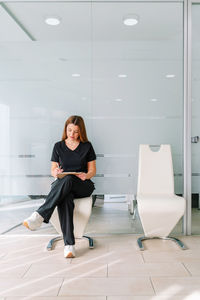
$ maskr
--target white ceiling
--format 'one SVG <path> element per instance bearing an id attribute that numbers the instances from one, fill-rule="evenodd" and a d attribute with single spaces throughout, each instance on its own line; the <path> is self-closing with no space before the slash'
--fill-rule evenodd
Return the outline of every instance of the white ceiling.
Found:
<path id="1" fill-rule="evenodd" d="M 133 3 L 129 2 L 125 3 L 108 3 L 68 2 L 31 2 L 6 2 L 1 9 L 0 24 L 6 29 L 6 37 L 1 35 L 1 41 L 9 40 L 14 42 L 18 37 L 18 41 L 26 40 L 25 36 L 16 34 L 17 26 L 10 27 L 10 23 L 13 22 L 12 17 L 19 21 L 22 25 L 33 37 L 36 41 L 91 41 L 111 41 L 150 40 L 163 40 L 177 38 L 182 31 L 182 11 L 180 7 L 183 3 Z M 136 27 L 128 27 L 123 24 L 123 18 L 128 14 L 138 14 L 140 21 Z M 44 22 L 45 16 L 55 15 L 61 18 L 61 24 L 55 27 L 46 25 Z M 8 13 L 4 12 L 7 7 Z M 9 11 L 12 16 L 9 15 Z"/>

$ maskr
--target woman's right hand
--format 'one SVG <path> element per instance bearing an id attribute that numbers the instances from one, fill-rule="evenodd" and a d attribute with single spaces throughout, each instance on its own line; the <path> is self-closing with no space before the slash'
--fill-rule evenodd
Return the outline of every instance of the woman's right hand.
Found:
<path id="1" fill-rule="evenodd" d="M 63 172 L 63 169 L 59 168 L 57 164 L 58 163 L 52 162 L 51 175 L 55 178 L 56 178 L 59 176 L 57 175 Z"/>
<path id="2" fill-rule="evenodd" d="M 53 177 L 57 178 L 58 176 L 57 175 L 63 172 L 63 169 L 57 168 L 55 168 L 52 172 Z"/>

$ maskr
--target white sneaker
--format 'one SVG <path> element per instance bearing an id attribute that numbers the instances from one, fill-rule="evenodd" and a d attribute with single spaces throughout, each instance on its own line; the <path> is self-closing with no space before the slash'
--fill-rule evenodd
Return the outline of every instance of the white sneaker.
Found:
<path id="1" fill-rule="evenodd" d="M 74 245 L 65 245 L 64 250 L 64 257 L 67 258 L 74 258 L 75 256 L 75 250 Z"/>
<path id="2" fill-rule="evenodd" d="M 24 220 L 23 223 L 24 226 L 31 230 L 35 230 L 39 228 L 44 220 L 44 218 L 37 212 L 33 212 L 30 217 Z"/>

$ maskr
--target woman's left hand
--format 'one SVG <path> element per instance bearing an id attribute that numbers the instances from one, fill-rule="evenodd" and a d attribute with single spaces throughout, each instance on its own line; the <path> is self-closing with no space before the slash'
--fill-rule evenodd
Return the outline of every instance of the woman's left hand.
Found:
<path id="1" fill-rule="evenodd" d="M 86 173 L 83 172 L 80 174 L 75 175 L 81 179 L 81 180 L 85 181 L 87 178 L 86 177 Z"/>

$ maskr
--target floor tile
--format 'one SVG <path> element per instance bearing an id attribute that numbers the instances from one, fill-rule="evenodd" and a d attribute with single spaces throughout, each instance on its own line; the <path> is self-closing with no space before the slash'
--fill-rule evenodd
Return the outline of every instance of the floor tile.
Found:
<path id="1" fill-rule="evenodd" d="M 1 250 L 0 255 L 0 262 L 2 258 L 6 256 L 6 252 L 2 252 Z"/>
<path id="2" fill-rule="evenodd" d="M 142 252 L 142 253 L 145 262 L 191 262 L 193 261 L 200 262 L 200 257 L 199 253 L 200 253 L 198 250 L 186 250 L 166 251 L 162 251 L 164 252 L 158 251 L 150 251 L 146 250 Z"/>
<path id="3" fill-rule="evenodd" d="M 63 280 L 62 278 L 49 278 L 51 277 L 41 278 L 39 275 L 37 279 L 14 279 L 10 278 L 9 280 L 4 278 L 0 280 L 0 297 L 3 296 L 52 296 L 56 296 L 57 295 Z"/>
<path id="4" fill-rule="evenodd" d="M 37 252 L 43 252 L 45 247 L 44 248 L 44 244 L 40 244 L 36 245 L 32 244 L 26 245 L 28 244 L 24 245 L 23 244 L 19 245 L 11 244 L 13 245 L 7 245 L 1 246 L 5 248 L 3 250 L 7 255 L 7 257 L 12 257 L 18 255 L 16 256 L 24 255 L 26 252 L 30 254 Z"/>
<path id="5" fill-rule="evenodd" d="M 68 259 L 66 260 L 63 255 L 63 251 L 37 251 L 37 252 L 29 254 L 30 253 L 23 253 L 23 255 L 10 256 L 6 256 L 0 261 L 3 263 L 11 263 L 15 265 L 16 264 L 21 264 L 21 265 L 29 263 L 29 264 L 38 263 L 45 263 L 47 264 L 52 262 L 52 260 L 55 262 L 59 262 L 70 263 L 72 259 Z"/>
<path id="6" fill-rule="evenodd" d="M 71 263 L 78 263 L 83 262 L 86 260 L 92 262 L 102 263 L 121 262 L 121 263 L 126 262 L 141 264 L 144 263 L 143 257 L 142 257 L 141 253 L 140 253 L 133 251 L 112 250 L 108 251 L 100 252 L 98 250 L 96 251 L 90 250 L 92 251 L 86 254 L 88 255 L 83 254 L 78 256 L 74 259 L 73 259 Z"/>
<path id="7" fill-rule="evenodd" d="M 181 277 L 186 276 L 190 276 L 190 275 L 181 263 L 175 263 L 171 264 L 167 263 L 155 263 L 135 264 L 125 263 L 123 264 L 119 263 L 116 263 L 112 264 L 108 264 L 108 276 L 113 277 L 124 277 L 122 276 L 129 277 L 154 276 L 179 276 Z"/>
<path id="8" fill-rule="evenodd" d="M 101 247 L 103 246 L 97 247 L 96 246 L 92 249 L 91 250 L 88 246 L 86 247 L 79 247 L 75 245 L 76 255 L 76 257 L 80 257 L 84 255 L 85 256 L 89 256 L 100 255 L 108 252 L 108 251 L 107 247 Z"/>
<path id="9" fill-rule="evenodd" d="M 123 235 L 120 235 L 113 239 L 109 239 L 107 242 L 109 249 L 109 250 L 116 249 L 126 249 L 126 251 L 129 250 L 139 250 L 137 243 L 137 236 L 129 235 L 125 235 L 123 238 Z"/>
<path id="10" fill-rule="evenodd" d="M 186 278 L 174 277 L 169 278 L 167 277 L 164 278 L 160 277 L 152 277 L 152 281 L 155 291 L 157 295 L 161 294 L 162 295 L 189 295 L 193 293 L 197 295 L 198 294 L 200 300 L 200 277 L 184 277 Z"/>
<path id="11" fill-rule="evenodd" d="M 190 294 L 192 295 L 182 296 L 184 295 L 178 296 L 166 295 L 164 296 L 165 295 L 145 296 L 109 296 L 108 295 L 107 300 L 199 300 L 199 296 L 198 295 Z"/>
<path id="12" fill-rule="evenodd" d="M 197 249 L 199 250 L 200 248 L 200 236 L 182 236 L 181 239 L 182 242 L 186 245 L 188 249 L 194 250 Z"/>
<path id="13" fill-rule="evenodd" d="M 50 264 L 33 264 L 23 278 L 27 278 L 38 277 L 38 271 L 40 275 L 40 276 L 44 276 L 47 274 L 52 277 L 70 277 L 78 275 L 82 276 L 91 277 L 107 277 L 107 265 L 105 264 L 89 263 L 86 262 L 78 264 L 64 264 L 62 263 L 56 264 L 53 262 Z"/>
<path id="14" fill-rule="evenodd" d="M 47 243 L 45 243 L 37 242 L 34 238 L 31 244 L 31 242 L 27 244 L 27 243 L 24 242 L 18 243 L 16 240 L 15 244 L 12 244 L 4 245 L 4 250 L 2 251 L 6 252 L 6 256 L 3 257 L 4 259 L 11 260 L 17 257 L 18 258 L 23 257 L 23 259 L 30 258 L 28 257 L 32 255 L 34 256 L 38 255 L 42 255 L 46 256 L 52 254 L 46 249 Z M 54 253 L 54 251 L 51 252 Z"/>
<path id="15" fill-rule="evenodd" d="M 6 297 L 5 299 L 1 299 L 0 297 L 0 300 L 106 300 L 106 296 L 76 296 L 58 297 L 60 296 L 54 297 L 32 297 L 26 296 L 24 297 Z"/>
<path id="16" fill-rule="evenodd" d="M 200 262 L 185 262 L 184 264 L 187 270 L 189 271 L 192 276 L 200 276 Z"/>
<path id="17" fill-rule="evenodd" d="M 134 295 L 154 295 L 154 291 L 150 281 L 148 277 L 142 278 L 85 278 L 78 278 L 76 279 L 65 279 L 58 296 L 77 295 Z"/>
<path id="18" fill-rule="evenodd" d="M 15 249 L 23 249 L 24 247 L 28 247 L 33 246 L 31 247 L 43 245 L 47 244 L 49 240 L 53 238 L 53 236 L 25 236 L 19 237 L 21 236 L 12 235 L 14 236 L 6 236 L 6 238 L 2 239 L 0 235 L 0 249 L 7 247 L 7 248 L 11 248 L 13 244 L 14 246 L 15 244 Z"/>
<path id="19" fill-rule="evenodd" d="M 15 265 L 11 263 L 9 264 L 0 263 L 0 278 L 21 278 L 27 271 L 30 267 L 29 263 L 21 266 L 20 264 Z"/>

